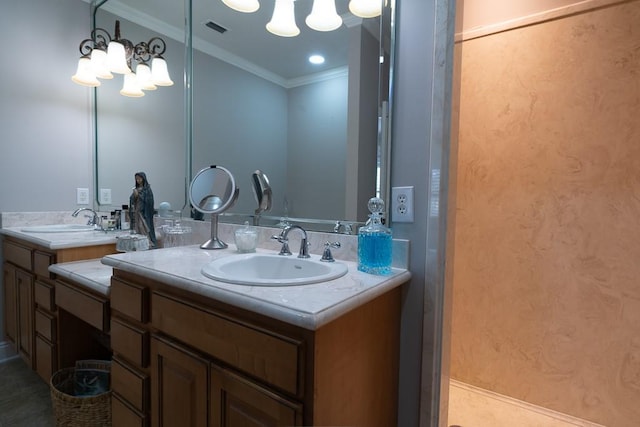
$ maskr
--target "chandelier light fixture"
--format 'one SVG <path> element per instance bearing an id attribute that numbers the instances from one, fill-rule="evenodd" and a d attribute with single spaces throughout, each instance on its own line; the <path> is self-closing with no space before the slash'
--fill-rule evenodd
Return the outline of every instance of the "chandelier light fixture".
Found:
<path id="1" fill-rule="evenodd" d="M 266 29 L 273 34 L 284 37 L 294 37 L 301 33 L 295 22 L 295 0 L 276 0 L 271 20 L 266 25 Z M 342 19 L 336 12 L 335 0 L 313 0 L 312 12 L 306 17 L 305 22 L 311 29 L 325 32 L 335 30 L 342 26 Z M 354 15 L 361 18 L 373 18 L 381 15 L 383 0 L 349 0 L 349 11 Z M 240 12 L 249 13 L 257 11 L 260 5 L 258 0 L 221 0 L 224 4 L 230 8 Z M 383 3 L 387 5 L 387 0 Z"/>
<path id="2" fill-rule="evenodd" d="M 130 40 L 120 38 L 120 23 L 117 19 L 115 26 L 114 38 L 105 30 L 100 28 L 93 29 L 90 38 L 82 41 L 79 48 L 82 55 L 79 60 L 76 73 L 71 77 L 72 81 L 83 86 L 95 87 L 101 84 L 98 79 L 113 79 L 113 73 L 124 75 L 124 83 L 120 92 L 123 96 L 134 97 L 144 96 L 143 90 L 154 90 L 159 86 L 172 86 L 173 82 L 169 75 L 166 62 L 162 56 L 166 50 L 166 44 L 162 38 L 155 37 L 146 42 L 141 42 L 135 45 Z M 131 68 L 135 63 L 135 73 Z"/>

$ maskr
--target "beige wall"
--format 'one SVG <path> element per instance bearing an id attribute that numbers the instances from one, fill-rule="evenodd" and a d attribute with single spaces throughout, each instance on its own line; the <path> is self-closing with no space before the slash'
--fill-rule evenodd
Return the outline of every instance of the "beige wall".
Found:
<path id="1" fill-rule="evenodd" d="M 451 354 L 451 376 L 458 380 L 548 408 L 610 426 L 640 426 L 640 1 L 632 1 L 462 42 L 460 113 Z"/>

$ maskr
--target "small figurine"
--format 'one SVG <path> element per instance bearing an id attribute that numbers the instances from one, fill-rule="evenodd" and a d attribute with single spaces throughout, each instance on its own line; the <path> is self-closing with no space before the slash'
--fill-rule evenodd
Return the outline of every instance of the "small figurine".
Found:
<path id="1" fill-rule="evenodd" d="M 135 186 L 130 197 L 130 220 L 132 232 L 147 236 L 150 242 L 150 246 L 153 248 L 157 247 L 157 243 L 155 234 L 154 219 L 154 198 L 152 190 L 144 172 L 137 172 L 135 175 Z"/>

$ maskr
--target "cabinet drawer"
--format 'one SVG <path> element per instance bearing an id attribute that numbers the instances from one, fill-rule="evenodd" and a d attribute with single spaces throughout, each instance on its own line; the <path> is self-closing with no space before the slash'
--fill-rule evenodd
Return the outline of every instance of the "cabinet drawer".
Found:
<path id="1" fill-rule="evenodd" d="M 112 358 L 111 375 L 112 389 L 120 395 L 137 410 L 144 413 L 148 409 L 149 393 L 149 376 L 136 372 L 136 370 L 117 358 Z"/>
<path id="2" fill-rule="evenodd" d="M 48 253 L 35 250 L 33 257 L 34 271 L 36 275 L 47 278 L 53 278 L 55 274 L 49 272 L 48 268 L 50 265 L 55 263 L 55 255 Z"/>
<path id="3" fill-rule="evenodd" d="M 298 341 L 247 325 L 222 315 L 192 305 L 186 302 L 177 300 L 170 296 L 153 292 L 152 297 L 152 323 L 154 327 L 171 336 L 245 372 L 283 390 L 298 395 L 302 394 L 302 343 Z"/>
<path id="4" fill-rule="evenodd" d="M 46 381 L 49 382 L 53 373 L 57 370 L 57 365 L 55 345 L 49 342 L 40 336 L 36 334 L 35 341 L 35 346 L 36 370 L 40 377 Z"/>
<path id="5" fill-rule="evenodd" d="M 48 340 L 52 342 L 56 342 L 56 321 L 55 317 L 48 313 L 42 311 L 36 308 L 35 315 L 35 331 L 42 336 Z"/>
<path id="6" fill-rule="evenodd" d="M 148 290 L 144 287 L 125 282 L 116 278 L 112 278 L 110 290 L 111 308 L 133 319 L 142 323 L 148 322 Z"/>
<path id="7" fill-rule="evenodd" d="M 36 281 L 34 287 L 34 295 L 35 303 L 40 307 L 49 311 L 54 311 L 55 306 L 54 291 L 54 286 L 48 284 L 40 281 Z"/>
<path id="8" fill-rule="evenodd" d="M 108 301 L 103 299 L 98 298 L 77 288 L 57 280 L 55 287 L 55 301 L 57 306 L 70 313 L 94 327 L 102 331 L 108 331 L 109 322 L 108 321 Z"/>
<path id="9" fill-rule="evenodd" d="M 148 363 L 149 347 L 149 335 L 147 331 L 138 328 L 115 317 L 111 318 L 111 344 L 112 350 L 134 364 L 139 367 L 146 367 Z"/>
<path id="10" fill-rule="evenodd" d="M 9 241 L 4 240 L 3 253 L 5 261 L 8 261 L 29 271 L 33 270 L 32 269 L 32 264 L 31 249 Z"/>
<path id="11" fill-rule="evenodd" d="M 113 426 L 142 427 L 149 426 L 146 417 L 127 404 L 118 394 L 114 392 L 111 399 L 112 423 Z"/>

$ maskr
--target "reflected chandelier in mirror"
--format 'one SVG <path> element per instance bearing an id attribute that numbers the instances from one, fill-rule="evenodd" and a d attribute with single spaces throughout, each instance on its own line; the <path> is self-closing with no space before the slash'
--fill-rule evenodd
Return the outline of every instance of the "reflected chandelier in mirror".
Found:
<path id="1" fill-rule="evenodd" d="M 155 90 L 159 86 L 170 86 L 174 84 L 170 77 L 165 60 L 162 56 L 166 50 L 166 43 L 161 37 L 153 37 L 147 42 L 140 42 L 135 45 L 129 40 L 121 37 L 120 30 L 120 21 L 116 19 L 113 39 L 105 29 L 97 28 L 93 29 L 90 38 L 82 41 L 79 48 L 81 54 L 76 73 L 71 78 L 75 83 L 85 86 L 96 87 L 101 85 L 99 79 L 113 79 L 113 73 L 124 75 L 124 83 L 120 95 L 131 97 L 139 97 L 144 96 L 143 90 Z M 134 62 L 136 64 L 134 73 L 132 70 Z"/>

